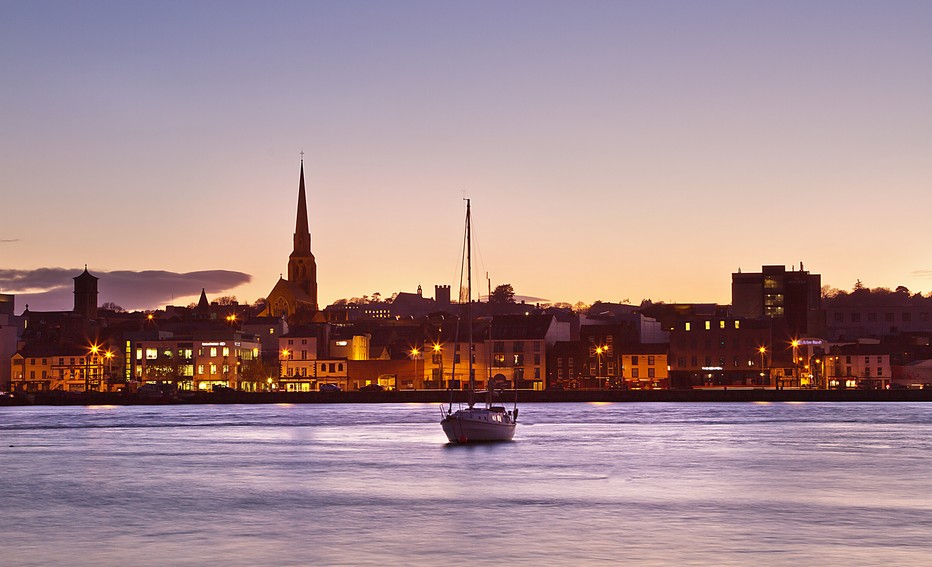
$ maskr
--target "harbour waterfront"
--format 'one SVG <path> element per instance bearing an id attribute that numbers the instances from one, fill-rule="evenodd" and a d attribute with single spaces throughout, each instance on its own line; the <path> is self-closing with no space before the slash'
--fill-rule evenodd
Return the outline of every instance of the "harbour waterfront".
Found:
<path id="1" fill-rule="evenodd" d="M 9 407 L 0 410 L 0 513 L 4 565 L 434 565 L 471 559 L 481 564 L 568 565 L 644 564 L 649 565 L 925 565 L 932 550 L 932 502 L 927 485 L 932 463 L 932 406 L 921 403 L 614 403 L 522 403 L 520 425 L 514 443 L 472 446 L 447 446 L 437 404 L 334 404 Z"/>

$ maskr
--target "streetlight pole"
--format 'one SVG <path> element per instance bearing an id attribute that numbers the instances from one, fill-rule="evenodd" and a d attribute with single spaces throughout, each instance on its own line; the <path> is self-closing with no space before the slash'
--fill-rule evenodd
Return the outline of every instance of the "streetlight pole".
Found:
<path id="1" fill-rule="evenodd" d="M 410 352 L 412 356 L 413 364 L 414 368 L 413 377 L 416 386 L 417 376 L 417 357 L 420 352 L 418 348 L 412 348 Z"/>
<path id="2" fill-rule="evenodd" d="M 597 357 L 597 382 L 601 390 L 602 388 L 602 373 L 601 369 L 602 365 L 602 354 L 604 350 L 604 346 L 598 346 L 595 350 Z"/>
<path id="3" fill-rule="evenodd" d="M 757 350 L 759 350 L 761 363 L 760 364 L 760 373 L 762 385 L 763 385 L 764 371 L 764 362 L 766 350 L 766 346 L 762 346 Z"/>
<path id="4" fill-rule="evenodd" d="M 96 356 L 99 351 L 99 346 L 96 344 L 92 344 L 90 347 L 89 352 L 85 358 L 85 392 L 88 392 L 90 388 L 90 378 L 89 374 L 90 366 L 90 362 L 91 356 Z"/>
<path id="5" fill-rule="evenodd" d="M 443 371 L 443 364 L 442 347 L 438 342 L 433 345 L 434 354 L 439 356 L 439 363 L 440 367 L 438 388 L 443 389 L 444 378 Z"/>

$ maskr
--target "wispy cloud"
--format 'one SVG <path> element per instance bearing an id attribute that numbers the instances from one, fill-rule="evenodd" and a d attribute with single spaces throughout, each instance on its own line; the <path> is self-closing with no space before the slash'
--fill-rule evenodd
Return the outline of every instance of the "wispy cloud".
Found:
<path id="1" fill-rule="evenodd" d="M 21 239 L 0 239 L 0 243 L 10 243 L 17 242 Z"/>
<path id="2" fill-rule="evenodd" d="M 210 270 L 182 273 L 157 270 L 137 271 L 91 272 L 99 279 L 99 303 L 113 302 L 128 309 L 143 309 L 161 307 L 176 298 L 198 295 L 203 287 L 209 295 L 224 294 L 251 280 L 251 275 L 240 272 L 221 270 Z M 81 273 L 83 269 L 49 268 L 40 268 L 33 270 L 0 269 L 0 292 L 17 294 L 17 305 L 29 305 L 31 310 L 67 310 L 73 306 L 73 278 Z"/>
<path id="3" fill-rule="evenodd" d="M 920 278 L 932 278 L 932 270 L 928 269 L 923 270 L 915 270 L 910 273 L 911 277 Z"/>

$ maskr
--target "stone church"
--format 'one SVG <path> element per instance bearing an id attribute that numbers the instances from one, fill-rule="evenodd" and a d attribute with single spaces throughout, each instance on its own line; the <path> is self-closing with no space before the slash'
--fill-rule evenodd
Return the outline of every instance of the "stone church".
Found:
<path id="1" fill-rule="evenodd" d="M 283 315 L 294 319 L 310 319 L 319 313 L 317 291 L 317 270 L 315 257 L 311 251 L 311 239 L 309 230 L 303 161 L 301 160 L 296 222 L 293 249 L 288 260 L 288 279 L 280 278 L 267 297 L 266 309 L 260 315 L 279 317 Z"/>

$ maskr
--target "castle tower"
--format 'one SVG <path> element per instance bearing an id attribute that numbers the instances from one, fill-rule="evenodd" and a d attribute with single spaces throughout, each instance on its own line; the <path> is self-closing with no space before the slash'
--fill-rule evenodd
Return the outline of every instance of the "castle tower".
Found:
<path id="1" fill-rule="evenodd" d="M 98 295 L 98 278 L 89 273 L 85 264 L 85 269 L 83 273 L 78 276 L 74 277 L 74 307 L 73 312 L 87 319 L 96 319 L 98 306 L 97 307 Z"/>
<path id="2" fill-rule="evenodd" d="M 313 310 L 317 310 L 316 260 L 311 251 L 311 239 L 309 231 L 303 163 L 302 158 L 300 170 L 296 223 L 294 238 L 294 248 L 289 257 L 288 268 L 288 281 L 306 294 L 308 302 L 312 304 Z"/>

